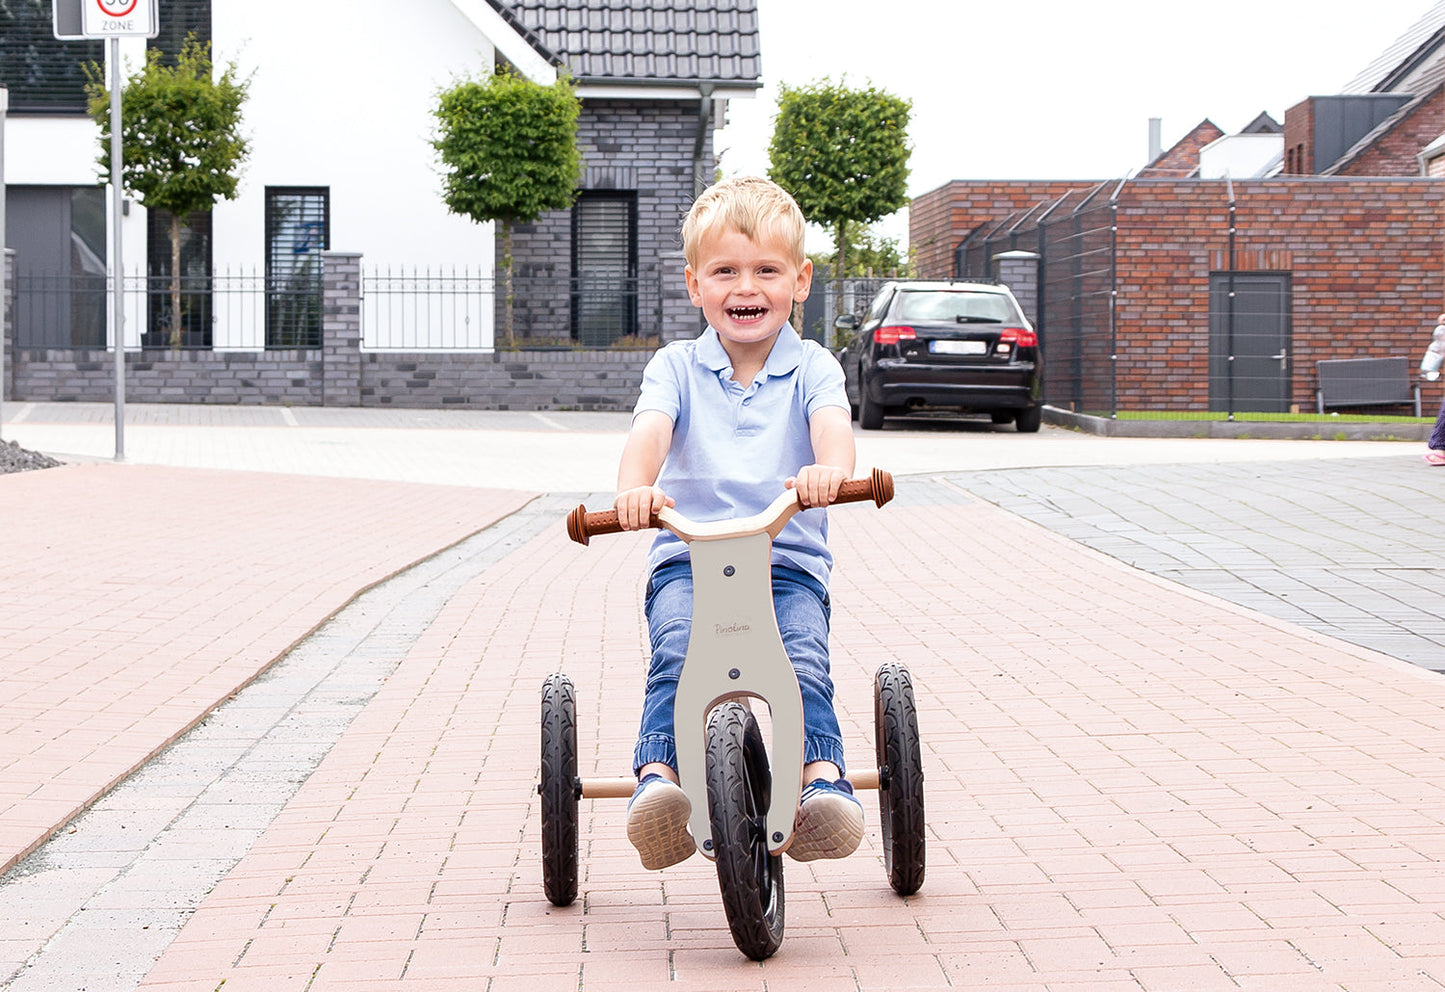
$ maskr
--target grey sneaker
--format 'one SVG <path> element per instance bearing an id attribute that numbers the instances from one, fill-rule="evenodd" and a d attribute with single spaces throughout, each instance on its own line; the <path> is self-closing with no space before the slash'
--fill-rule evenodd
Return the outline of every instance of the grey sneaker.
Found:
<path id="1" fill-rule="evenodd" d="M 796 860 L 804 862 L 819 859 L 832 859 L 845 857 L 857 849 L 863 836 L 864 816 L 862 805 L 854 795 L 851 783 L 844 779 L 833 782 L 817 778 L 803 789 L 795 823 L 793 839 L 786 853 Z"/>
<path id="2" fill-rule="evenodd" d="M 696 845 L 687 828 L 691 810 L 690 802 L 681 787 L 653 773 L 641 780 L 628 803 L 627 824 L 627 837 L 640 854 L 642 865 L 649 870 L 661 869 L 684 861 L 696 851 Z"/>

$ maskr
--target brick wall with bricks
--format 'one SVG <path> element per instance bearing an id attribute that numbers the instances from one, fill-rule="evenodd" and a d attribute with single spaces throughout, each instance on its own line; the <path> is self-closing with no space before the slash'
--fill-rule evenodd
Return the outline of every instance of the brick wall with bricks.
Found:
<path id="1" fill-rule="evenodd" d="M 1313 405 L 1316 360 L 1416 354 L 1439 307 L 1445 272 L 1439 216 L 1444 195 L 1438 183 L 1426 180 L 1376 178 L 1235 181 L 1234 271 L 1277 272 L 1289 276 L 1290 401 L 1305 410 Z M 1121 193 L 1118 220 L 1116 333 L 1119 341 L 1118 384 L 1120 408 L 1205 409 L 1208 405 L 1207 361 L 1210 345 L 1210 275 L 1229 268 L 1229 201 L 1225 182 L 1142 181 L 1128 184 Z"/>
<path id="2" fill-rule="evenodd" d="M 926 279 L 947 279 L 954 275 L 954 248 L 978 225 L 1057 197 L 1072 189 L 1094 185 L 1098 181 L 1084 180 L 1030 180 L 1010 181 L 988 180 L 960 180 L 951 182 L 926 193 L 913 200 L 910 209 L 909 230 L 910 246 L 919 277 Z"/>

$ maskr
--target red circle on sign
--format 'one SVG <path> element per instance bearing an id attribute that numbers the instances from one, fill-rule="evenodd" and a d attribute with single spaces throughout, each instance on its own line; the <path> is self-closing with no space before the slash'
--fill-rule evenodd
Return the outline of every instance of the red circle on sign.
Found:
<path id="1" fill-rule="evenodd" d="M 139 0 L 97 0 L 97 4 L 104 14 L 114 17 L 123 17 L 129 15 L 138 4 Z M 123 6 L 122 10 L 111 9 L 115 5 Z"/>

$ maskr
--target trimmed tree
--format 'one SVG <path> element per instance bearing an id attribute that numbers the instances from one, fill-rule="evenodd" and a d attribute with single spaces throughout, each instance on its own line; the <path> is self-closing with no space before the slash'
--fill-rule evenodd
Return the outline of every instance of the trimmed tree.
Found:
<path id="1" fill-rule="evenodd" d="M 871 224 L 906 206 L 909 150 L 906 132 L 912 102 L 870 87 L 856 90 L 824 80 L 801 87 L 780 86 L 779 109 L 770 145 L 770 177 L 791 192 L 807 218 L 833 232 L 837 276 L 849 275 L 848 236 L 855 226 Z"/>
<path id="2" fill-rule="evenodd" d="M 249 80 L 239 80 L 236 64 L 229 63 L 218 79 L 214 77 L 209 45 L 189 38 L 171 66 L 159 49 L 148 50 L 144 67 L 127 80 L 122 91 L 122 187 L 148 209 L 159 209 L 169 212 L 171 258 L 169 343 L 175 348 L 182 344 L 180 243 L 182 219 L 194 211 L 211 209 L 217 196 L 234 200 L 249 146 L 240 129 Z M 110 181 L 110 96 L 101 79 L 101 69 L 92 65 L 88 69 L 91 80 L 87 88 L 90 116 L 100 125 L 102 148 L 99 160 L 103 181 Z"/>
<path id="3" fill-rule="evenodd" d="M 435 116 L 438 127 L 433 145 L 444 165 L 443 198 L 449 211 L 477 222 L 498 222 L 504 283 L 504 333 L 509 347 L 514 347 L 512 227 L 516 223 L 531 223 L 548 211 L 569 208 L 576 198 L 583 165 L 576 132 L 581 103 L 568 80 L 561 78 L 549 86 L 537 83 L 510 71 L 500 69 L 483 80 L 462 80 L 440 94 Z"/>

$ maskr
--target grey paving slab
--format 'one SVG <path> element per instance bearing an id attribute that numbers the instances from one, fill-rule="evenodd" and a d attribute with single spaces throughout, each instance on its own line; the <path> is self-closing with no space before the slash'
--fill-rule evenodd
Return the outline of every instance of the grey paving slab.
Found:
<path id="1" fill-rule="evenodd" d="M 1445 607 L 1445 475 L 1411 456 L 1219 465 L 1080 466 L 986 471 L 948 476 L 952 482 L 1001 507 L 1134 566 L 1289 621 L 1440 671 L 1445 671 L 1445 642 L 1440 623 Z"/>

